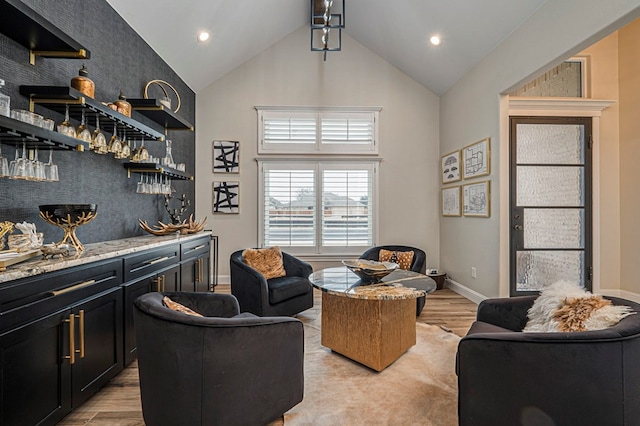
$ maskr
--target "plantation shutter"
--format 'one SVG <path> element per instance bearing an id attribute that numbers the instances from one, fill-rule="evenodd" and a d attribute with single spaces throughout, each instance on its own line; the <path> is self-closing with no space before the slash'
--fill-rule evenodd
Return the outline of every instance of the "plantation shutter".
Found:
<path id="1" fill-rule="evenodd" d="M 264 168 L 263 178 L 264 196 L 264 246 L 316 246 L 316 228 L 315 223 L 316 211 L 315 168 L 311 167 L 307 169 L 299 168 L 293 169 L 283 168 L 277 164 L 271 165 L 267 164 Z"/>
<path id="2" fill-rule="evenodd" d="M 373 246 L 373 170 L 371 165 L 365 165 L 363 169 L 345 168 L 322 169 L 322 246 Z"/>
<path id="3" fill-rule="evenodd" d="M 373 113 L 324 113 L 320 115 L 321 127 L 321 144 L 328 144 L 366 145 L 374 145 L 374 117 Z"/>

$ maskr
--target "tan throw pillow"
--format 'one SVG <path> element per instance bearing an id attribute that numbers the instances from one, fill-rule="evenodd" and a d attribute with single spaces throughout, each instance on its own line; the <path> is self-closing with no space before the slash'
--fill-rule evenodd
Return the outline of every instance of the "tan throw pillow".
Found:
<path id="1" fill-rule="evenodd" d="M 281 251 L 279 247 L 275 245 L 275 247 L 260 249 L 247 249 L 243 251 L 242 255 L 245 263 L 259 272 L 267 279 L 282 277 L 286 275 Z"/>
<path id="2" fill-rule="evenodd" d="M 384 262 L 393 262 L 398 264 L 400 268 L 406 270 L 410 270 L 414 255 L 414 251 L 392 251 L 384 249 L 379 250 L 379 261 Z"/>
<path id="3" fill-rule="evenodd" d="M 196 312 L 189 308 L 183 305 L 172 300 L 168 297 L 164 295 L 163 300 L 164 305 L 170 309 L 175 311 L 194 316 L 203 317 L 200 313 Z"/>

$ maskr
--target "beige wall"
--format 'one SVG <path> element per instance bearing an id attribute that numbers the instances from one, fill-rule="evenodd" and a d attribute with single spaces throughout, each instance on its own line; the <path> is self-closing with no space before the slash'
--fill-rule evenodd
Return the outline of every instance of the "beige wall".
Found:
<path id="1" fill-rule="evenodd" d="M 623 292 L 640 293 L 640 281 L 635 267 L 640 264 L 640 191 L 638 183 L 640 179 L 640 96 L 640 45 L 638 41 L 640 37 L 640 22 L 636 22 L 619 31 L 620 65 L 620 193 L 620 225 L 622 230 L 620 244 L 621 260 L 620 287 Z"/>
<path id="2" fill-rule="evenodd" d="M 600 248 L 600 275 L 599 279 L 600 289 L 618 289 L 620 281 L 620 178 L 619 170 L 620 158 L 619 114 L 620 110 L 618 91 L 618 31 L 580 52 L 579 56 L 587 56 L 589 60 L 589 71 L 591 83 L 590 98 L 617 101 L 603 111 L 600 120 L 600 135 L 599 146 L 594 146 L 594 156 L 598 155 L 598 163 L 594 162 L 594 175 L 598 176 L 599 189 L 594 187 L 594 191 L 599 190 L 600 202 L 599 206 L 600 216 L 599 222 L 594 224 L 595 231 L 599 232 Z"/>
<path id="3" fill-rule="evenodd" d="M 258 245 L 257 164 L 257 116 L 253 106 L 284 105 L 327 106 L 382 106 L 379 123 L 380 139 L 380 211 L 379 244 L 404 244 L 423 248 L 427 253 L 429 266 L 437 267 L 439 258 L 439 114 L 438 97 L 397 69 L 343 33 L 343 52 L 329 53 L 325 63 L 320 52 L 309 52 L 309 28 L 303 27 L 197 94 L 196 141 L 196 165 L 197 217 L 208 216 L 209 224 L 220 240 L 219 272 L 224 281 L 229 272 L 229 256 L 234 250 Z M 211 173 L 211 140 L 240 140 L 240 173 L 226 178 L 240 181 L 240 215 L 211 215 L 211 187 L 213 179 L 222 180 L 227 176 Z M 315 267 L 324 267 L 323 263 L 313 262 Z"/>
<path id="4" fill-rule="evenodd" d="M 503 295 L 508 286 L 508 226 L 506 203 L 506 187 L 500 188 L 501 178 L 509 171 L 503 169 L 508 140 L 504 131 L 504 122 L 500 117 L 506 113 L 500 95 L 513 87 L 525 82 L 564 59 L 574 55 L 640 15 L 640 1 L 604 2 L 597 0 L 549 0 L 527 21 L 441 98 L 440 123 L 440 153 L 446 153 L 486 136 L 492 137 L 492 199 L 492 217 L 488 219 L 464 218 L 444 218 L 440 219 L 441 251 L 441 268 L 449 274 L 460 291 L 471 297 L 494 297 Z M 477 267 L 477 279 L 471 278 L 471 267 Z M 625 218 L 623 214 L 621 228 L 624 229 Z M 608 241 L 609 246 L 615 245 L 615 241 Z M 624 184 L 620 188 L 624 197 Z M 625 155 L 621 148 L 621 158 Z"/>

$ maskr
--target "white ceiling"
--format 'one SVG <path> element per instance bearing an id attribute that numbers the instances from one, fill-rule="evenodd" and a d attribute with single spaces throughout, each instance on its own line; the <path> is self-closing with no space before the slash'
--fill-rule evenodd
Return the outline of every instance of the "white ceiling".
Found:
<path id="1" fill-rule="evenodd" d="M 346 32 L 350 36 L 437 94 L 443 94 L 512 32 L 531 16 L 546 0 L 345 0 Z M 309 26 L 310 0 L 106 0 L 174 70 L 196 93 L 235 68 L 304 25 Z M 207 43 L 198 43 L 195 36 L 199 30 L 209 30 L 213 36 Z M 428 41 L 432 34 L 439 34 L 444 40 L 439 47 L 431 46 Z M 331 61 L 331 55 L 349 55 L 347 50 L 328 54 L 327 60 Z"/>

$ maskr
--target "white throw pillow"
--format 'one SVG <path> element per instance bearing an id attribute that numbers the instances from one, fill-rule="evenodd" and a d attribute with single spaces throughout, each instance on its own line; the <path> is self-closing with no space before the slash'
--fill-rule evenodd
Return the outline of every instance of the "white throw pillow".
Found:
<path id="1" fill-rule="evenodd" d="M 634 313 L 629 306 L 615 306 L 608 300 L 599 295 L 595 295 L 587 291 L 575 283 L 566 281 L 559 281 L 544 288 L 528 312 L 528 321 L 523 332 L 549 332 L 597 330 L 604 329 L 616 324 L 625 317 Z"/>

